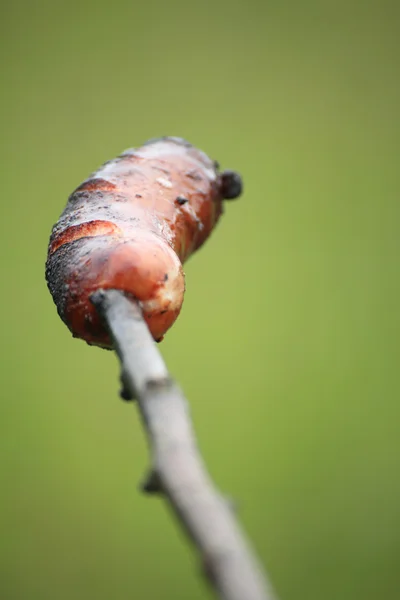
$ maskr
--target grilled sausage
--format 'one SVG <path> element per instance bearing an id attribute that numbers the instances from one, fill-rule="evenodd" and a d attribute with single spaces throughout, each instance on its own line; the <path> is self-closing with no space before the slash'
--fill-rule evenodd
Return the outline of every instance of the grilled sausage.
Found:
<path id="1" fill-rule="evenodd" d="M 149 141 L 138 149 L 129 149 L 97 170 L 72 193 L 65 209 L 51 234 L 46 265 L 46 279 L 60 316 L 74 335 L 92 344 L 108 348 L 112 346 L 109 335 L 90 301 L 91 294 L 98 289 L 118 289 L 140 301 L 144 317 L 155 340 L 160 341 L 176 319 L 181 309 L 185 288 L 182 263 L 203 244 L 215 226 L 222 212 L 222 200 L 239 196 L 242 188 L 240 176 L 230 170 L 218 174 L 218 164 L 182 138 L 166 137 Z"/>

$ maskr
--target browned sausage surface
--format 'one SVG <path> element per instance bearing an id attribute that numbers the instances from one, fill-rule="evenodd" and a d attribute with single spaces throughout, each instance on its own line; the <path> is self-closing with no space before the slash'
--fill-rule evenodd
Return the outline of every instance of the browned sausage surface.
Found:
<path id="1" fill-rule="evenodd" d="M 160 340 L 176 319 L 181 309 L 185 287 L 182 264 L 208 237 L 222 213 L 222 199 L 237 197 L 241 192 L 241 180 L 237 174 L 229 171 L 218 174 L 218 165 L 199 150 L 180 138 L 167 137 L 149 141 L 139 149 L 131 149 L 103 165 L 72 193 L 64 210 L 51 235 L 46 266 L 46 276 L 48 285 L 60 315 L 73 334 L 93 344 L 105 347 L 111 347 L 109 336 L 90 301 L 90 295 L 98 289 L 120 289 L 140 301 L 145 319 L 154 338 Z"/>

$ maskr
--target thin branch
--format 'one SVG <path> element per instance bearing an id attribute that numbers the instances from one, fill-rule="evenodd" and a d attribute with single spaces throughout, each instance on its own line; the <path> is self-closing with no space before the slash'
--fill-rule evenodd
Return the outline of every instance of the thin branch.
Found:
<path id="1" fill-rule="evenodd" d="M 92 297 L 92 301 L 107 324 L 114 342 L 114 346 L 121 362 L 121 375 L 124 398 L 137 398 L 139 407 L 150 445 L 152 462 L 151 474 L 143 486 L 144 491 L 163 493 L 199 552 L 204 572 L 220 597 L 226 600 L 272 600 L 274 595 L 260 566 L 250 550 L 227 502 L 216 489 L 207 472 L 197 447 L 189 416 L 187 403 L 181 390 L 170 377 L 165 364 L 142 316 L 140 306 L 118 290 L 97 291 Z"/>

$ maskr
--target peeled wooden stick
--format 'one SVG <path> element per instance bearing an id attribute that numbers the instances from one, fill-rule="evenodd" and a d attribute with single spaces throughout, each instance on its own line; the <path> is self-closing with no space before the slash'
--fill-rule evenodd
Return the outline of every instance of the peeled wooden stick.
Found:
<path id="1" fill-rule="evenodd" d="M 181 390 L 171 378 L 164 362 L 144 320 L 138 303 L 116 290 L 99 290 L 92 295 L 91 299 L 107 327 L 121 363 L 122 396 L 127 399 L 136 398 L 150 446 L 152 465 L 150 475 L 143 486 L 144 491 L 163 493 L 199 553 L 203 571 L 220 597 L 225 600 L 273 600 L 275 596 L 259 563 L 249 547 L 226 500 L 216 489 L 207 472 L 197 447 L 188 411 L 187 403 Z"/>

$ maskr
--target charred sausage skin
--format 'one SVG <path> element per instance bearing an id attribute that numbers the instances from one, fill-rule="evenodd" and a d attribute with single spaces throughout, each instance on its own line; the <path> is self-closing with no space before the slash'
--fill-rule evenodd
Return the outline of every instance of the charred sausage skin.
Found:
<path id="1" fill-rule="evenodd" d="M 236 173 L 229 171 L 218 173 L 218 164 L 182 138 L 167 137 L 149 141 L 138 149 L 129 149 L 94 172 L 70 196 L 66 207 L 51 233 L 46 266 L 46 277 L 49 288 L 60 315 L 75 337 L 79 337 L 91 344 L 109 348 L 112 343 L 90 300 L 91 293 L 99 289 L 119 289 L 140 301 L 144 317 L 155 340 L 159 341 L 175 321 L 181 309 L 185 288 L 182 265 L 194 251 L 202 245 L 215 226 L 223 210 L 223 199 L 237 197 L 241 192 L 241 179 Z"/>

